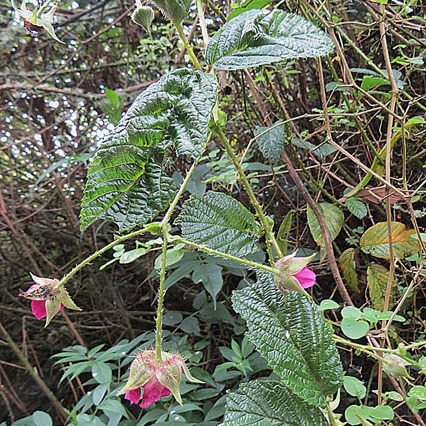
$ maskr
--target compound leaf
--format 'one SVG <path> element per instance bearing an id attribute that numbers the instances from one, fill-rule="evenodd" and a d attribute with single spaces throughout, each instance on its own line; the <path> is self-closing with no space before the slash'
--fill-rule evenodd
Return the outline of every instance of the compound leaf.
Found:
<path id="1" fill-rule="evenodd" d="M 326 396 L 335 393 L 341 385 L 343 374 L 340 358 L 332 337 L 332 331 L 325 321 L 317 306 L 309 299 L 301 293 L 288 291 L 283 295 L 273 283 L 273 277 L 267 273 L 259 273 L 257 282 L 252 286 L 239 291 L 235 291 L 232 298 L 234 308 L 247 322 L 248 336 L 255 345 L 260 354 L 282 380 L 285 386 L 305 401 L 313 405 L 323 407 L 326 403 Z"/>
<path id="2" fill-rule="evenodd" d="M 175 222 L 176 224 L 180 224 L 182 228 L 182 235 L 186 239 L 209 248 L 241 257 L 255 252 L 259 250 L 256 240 L 256 235 L 260 233 L 260 229 L 252 213 L 247 210 L 242 204 L 233 198 L 225 194 L 213 191 L 209 191 L 205 196 L 201 197 L 193 195 L 186 202 L 181 213 Z"/>
<path id="3" fill-rule="evenodd" d="M 216 81 L 214 76 L 200 72 L 181 69 L 164 76 L 138 96 L 128 111 L 118 124 L 98 148 L 89 167 L 88 178 L 82 202 L 81 219 L 81 229 L 85 228 L 97 219 L 113 220 L 119 227 L 120 231 L 125 231 L 144 224 L 168 206 L 175 189 L 173 181 L 162 170 L 166 149 L 173 146 L 179 155 L 188 155 L 195 158 L 200 155 L 208 136 L 208 126 L 212 109 L 216 98 Z"/>
<path id="4" fill-rule="evenodd" d="M 218 69 L 227 70 L 235 70 L 297 58 L 319 57 L 329 54 L 333 49 L 333 44 L 330 38 L 324 32 L 302 17 L 280 10 L 253 9 L 240 14 L 225 24 L 214 36 L 210 41 L 206 50 L 206 59 L 208 63 Z"/>
<path id="5" fill-rule="evenodd" d="M 362 251 L 379 258 L 388 259 L 390 258 L 389 247 L 389 236 L 387 222 L 379 222 L 366 230 L 360 239 L 360 246 Z M 405 225 L 399 222 L 391 222 L 391 233 L 393 245 L 393 250 L 396 256 L 400 258 L 404 258 L 407 255 L 415 253 L 419 251 L 419 245 L 417 240 L 411 237 L 416 232 L 413 230 L 406 230 Z"/>
<path id="6" fill-rule="evenodd" d="M 224 420 L 223 425 L 228 426 L 257 425 L 268 426 L 326 426 L 328 423 L 318 408 L 309 405 L 295 395 L 279 381 L 256 380 L 244 384 L 240 384 L 239 389 L 227 395 L 227 408 Z"/>

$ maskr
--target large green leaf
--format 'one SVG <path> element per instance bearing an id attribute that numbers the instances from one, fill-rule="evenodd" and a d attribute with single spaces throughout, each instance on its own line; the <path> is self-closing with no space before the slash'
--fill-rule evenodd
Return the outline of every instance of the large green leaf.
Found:
<path id="1" fill-rule="evenodd" d="M 369 290 L 369 294 L 374 307 L 376 309 L 383 311 L 388 279 L 389 279 L 389 271 L 383 266 L 375 263 L 371 263 L 367 271 L 367 279 Z M 395 293 L 397 289 L 397 282 L 393 277 L 391 288 L 388 308 L 392 308 L 395 302 Z"/>
<path id="2" fill-rule="evenodd" d="M 344 213 L 336 206 L 332 204 L 328 203 L 318 203 L 317 205 L 324 219 L 327 228 L 330 235 L 330 239 L 333 241 L 339 233 L 343 225 L 344 221 Z M 322 231 L 318 220 L 310 206 L 308 204 L 307 209 L 307 217 L 309 228 L 314 239 L 320 246 L 325 246 L 325 243 Z"/>
<path id="3" fill-rule="evenodd" d="M 297 58 L 317 57 L 329 54 L 333 49 L 333 44 L 331 40 L 324 32 L 302 17 L 280 10 L 253 9 L 239 15 L 225 24 L 214 36 L 210 41 L 206 50 L 206 61 L 217 69 L 230 70 L 235 70 Z"/>
<path id="4" fill-rule="evenodd" d="M 248 425 L 277 426 L 326 426 L 328 423 L 318 408 L 307 404 L 295 395 L 279 381 L 256 380 L 240 385 L 239 389 L 227 395 L 227 408 L 223 424 L 227 426 L 244 426 Z"/>
<path id="5" fill-rule="evenodd" d="M 361 250 L 376 257 L 381 258 L 390 259 L 389 244 L 390 241 L 389 236 L 387 222 L 379 222 L 365 231 L 360 240 Z M 415 234 L 415 230 L 406 230 L 405 225 L 398 222 L 391 222 L 391 233 L 394 253 L 397 257 L 404 258 L 405 256 L 419 251 L 419 242 L 410 236 Z"/>
<path id="6" fill-rule="evenodd" d="M 113 220 L 123 232 L 138 225 L 141 226 L 167 207 L 174 193 L 174 183 L 162 170 L 166 147 L 175 147 L 177 153 L 195 158 L 199 156 L 207 139 L 209 121 L 216 97 L 216 80 L 214 76 L 200 72 L 181 69 L 164 76 L 138 96 L 128 111 L 115 128 L 97 149 L 89 168 L 88 179 L 82 202 L 81 219 L 81 229 L 85 228 L 98 218 Z"/>
<path id="7" fill-rule="evenodd" d="M 235 291 L 232 299 L 235 309 L 247 322 L 249 339 L 256 345 L 258 351 L 266 360 L 287 387 L 298 396 L 312 405 L 321 406 L 326 405 L 326 396 L 335 393 L 341 385 L 343 374 L 339 356 L 332 337 L 332 331 L 323 318 L 322 314 L 311 300 L 299 292 L 291 292 L 281 293 L 273 283 L 273 277 L 269 274 L 258 273 L 259 279 L 257 283 L 240 291 Z"/>
<path id="8" fill-rule="evenodd" d="M 283 125 L 278 126 L 270 128 L 266 127 L 257 127 L 254 133 L 256 136 L 261 135 L 257 139 L 258 146 L 263 155 L 270 163 L 275 164 L 279 161 L 286 137 Z"/>
<path id="9" fill-rule="evenodd" d="M 201 197 L 192 195 L 184 205 L 182 212 L 174 223 L 181 225 L 183 237 L 198 244 L 207 246 L 212 249 L 242 257 L 255 252 L 259 250 L 256 240 L 261 228 L 256 222 L 254 216 L 239 202 L 226 194 L 210 191 L 205 196 Z"/>

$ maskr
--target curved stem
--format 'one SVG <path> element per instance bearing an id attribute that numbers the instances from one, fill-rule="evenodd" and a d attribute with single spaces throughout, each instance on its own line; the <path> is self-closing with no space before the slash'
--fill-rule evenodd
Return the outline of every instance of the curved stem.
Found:
<path id="1" fill-rule="evenodd" d="M 197 10 L 200 25 L 202 33 L 204 48 L 205 49 L 206 49 L 209 39 L 207 28 L 205 20 L 203 7 L 202 0 L 196 0 Z"/>
<path id="2" fill-rule="evenodd" d="M 179 36 L 184 44 L 193 63 L 196 68 L 201 71 L 202 69 L 200 64 L 194 53 L 192 48 L 189 43 L 183 31 L 182 25 L 179 23 L 180 24 L 175 24 L 176 29 L 179 35 Z"/>
<path id="3" fill-rule="evenodd" d="M 163 302 L 164 300 L 164 286 L 166 271 L 166 263 L 167 245 L 168 237 L 167 222 L 162 226 L 163 236 L 162 257 L 160 275 L 160 286 L 159 290 L 158 303 L 156 323 L 156 360 L 159 364 L 162 360 L 161 353 L 162 329 Z"/>
<path id="4" fill-rule="evenodd" d="M 190 179 L 206 147 L 210 141 L 213 133 L 210 133 L 203 147 L 202 152 L 198 158 L 193 163 L 179 189 L 170 205 L 161 223 L 161 227 L 163 235 L 162 254 L 160 276 L 160 285 L 158 297 L 158 305 L 156 321 L 156 358 L 157 362 L 161 362 L 162 325 L 163 315 L 163 307 L 165 292 L 164 285 L 166 274 L 166 261 L 168 238 L 168 226 L 170 218 Z"/>
<path id="5" fill-rule="evenodd" d="M 144 228 L 130 233 L 117 238 L 112 242 L 97 251 L 85 259 L 77 265 L 67 274 L 62 278 L 56 288 L 59 289 L 76 273 L 85 266 L 97 257 L 99 256 L 116 245 L 128 239 L 146 232 L 150 230 L 147 226 Z"/>
<path id="6" fill-rule="evenodd" d="M 240 176 L 242 182 L 248 194 L 252 204 L 255 209 L 265 231 L 268 240 L 273 246 L 279 258 L 283 257 L 282 256 L 282 252 L 270 227 L 270 225 L 265 215 L 261 206 L 258 201 L 244 172 L 228 140 L 220 127 L 216 124 L 216 132 L 221 140 L 224 146 L 226 151 L 238 172 Z M 273 264 L 274 260 L 271 252 L 269 252 L 270 260 L 271 264 Z"/>

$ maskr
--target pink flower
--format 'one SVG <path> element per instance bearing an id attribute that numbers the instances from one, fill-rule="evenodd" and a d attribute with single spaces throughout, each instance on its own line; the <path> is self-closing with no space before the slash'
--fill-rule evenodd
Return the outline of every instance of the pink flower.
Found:
<path id="1" fill-rule="evenodd" d="M 32 300 L 31 304 L 31 308 L 32 312 L 37 319 L 41 319 L 46 317 L 47 316 L 46 305 L 46 300 Z M 61 303 L 59 308 L 55 314 L 57 313 L 64 308 L 64 305 Z"/>
<path id="2" fill-rule="evenodd" d="M 286 291 L 290 290 L 293 291 L 304 292 L 304 289 L 311 287 L 316 283 L 316 274 L 311 270 L 307 268 L 308 263 L 314 258 L 315 254 L 307 257 L 295 257 L 296 252 L 295 252 L 292 254 L 284 257 L 278 260 L 274 265 L 276 272 L 274 278 L 275 283 L 281 291 Z"/>
<path id="3" fill-rule="evenodd" d="M 139 407 L 144 408 L 159 400 L 162 397 L 171 395 L 171 390 L 166 387 L 159 382 L 156 377 L 152 377 L 145 385 L 139 388 L 133 390 L 127 391 L 125 395 L 125 399 L 129 400 L 137 405 L 141 397 L 141 389 L 143 389 L 143 398 Z"/>
<path id="4" fill-rule="evenodd" d="M 136 404 L 141 400 L 140 407 L 144 408 L 159 400 L 162 397 L 173 394 L 178 403 L 182 405 L 182 400 L 179 389 L 180 385 L 182 372 L 184 372 L 188 380 L 195 382 L 202 383 L 191 375 L 182 357 L 176 353 L 161 352 L 161 360 L 157 359 L 156 349 L 150 350 L 143 350 L 138 353 L 130 368 L 129 378 L 126 384 L 116 395 L 125 394 L 125 398 Z"/>
<path id="5" fill-rule="evenodd" d="M 65 307 L 76 310 L 80 310 L 71 299 L 64 286 L 60 286 L 59 280 L 55 279 L 43 278 L 31 275 L 36 284 L 32 285 L 26 292 L 21 291 L 18 295 L 31 300 L 31 308 L 32 312 L 37 319 L 41 319 L 46 317 L 46 327 L 54 316 Z"/>
<path id="6" fill-rule="evenodd" d="M 305 266 L 300 271 L 295 274 L 293 274 L 293 277 L 297 279 L 302 288 L 306 289 L 307 288 L 314 286 L 316 281 L 316 274 Z"/>

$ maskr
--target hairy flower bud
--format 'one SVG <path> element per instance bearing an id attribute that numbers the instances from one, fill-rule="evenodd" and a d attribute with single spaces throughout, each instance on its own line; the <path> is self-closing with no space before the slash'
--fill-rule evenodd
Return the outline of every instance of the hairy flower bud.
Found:
<path id="1" fill-rule="evenodd" d="M 66 290 L 62 285 L 58 290 L 59 280 L 55 279 L 43 278 L 31 274 L 32 279 L 36 284 L 32 285 L 26 292 L 20 291 L 19 296 L 32 300 L 31 305 L 32 312 L 37 319 L 41 319 L 46 317 L 46 322 L 45 327 L 49 324 L 52 318 L 61 310 L 65 307 L 75 310 L 81 310 L 72 300 Z"/>
<path id="2" fill-rule="evenodd" d="M 154 18 L 154 12 L 152 8 L 148 6 L 143 6 L 139 0 L 136 0 L 136 8 L 132 14 L 131 19 L 137 24 L 143 27 L 151 35 L 151 24 Z"/>
<path id="3" fill-rule="evenodd" d="M 274 276 L 274 281 L 280 290 L 286 290 L 301 291 L 301 289 L 305 289 L 314 285 L 316 280 L 316 274 L 305 266 L 316 256 L 314 254 L 308 257 L 295 257 L 295 252 L 278 260 L 274 265 L 275 269 L 280 273 Z"/>
<path id="4" fill-rule="evenodd" d="M 156 352 L 153 348 L 152 350 L 143 350 L 137 354 L 131 366 L 128 380 L 126 384 L 116 395 L 125 394 L 125 398 L 136 404 L 141 400 L 140 407 L 144 408 L 159 400 L 161 397 L 170 395 L 172 393 L 178 403 L 182 405 L 182 401 L 179 388 L 181 380 L 182 370 L 190 382 L 203 383 L 192 376 L 189 371 L 182 356 L 176 353 L 161 352 L 161 361 L 157 361 L 156 356 Z"/>

